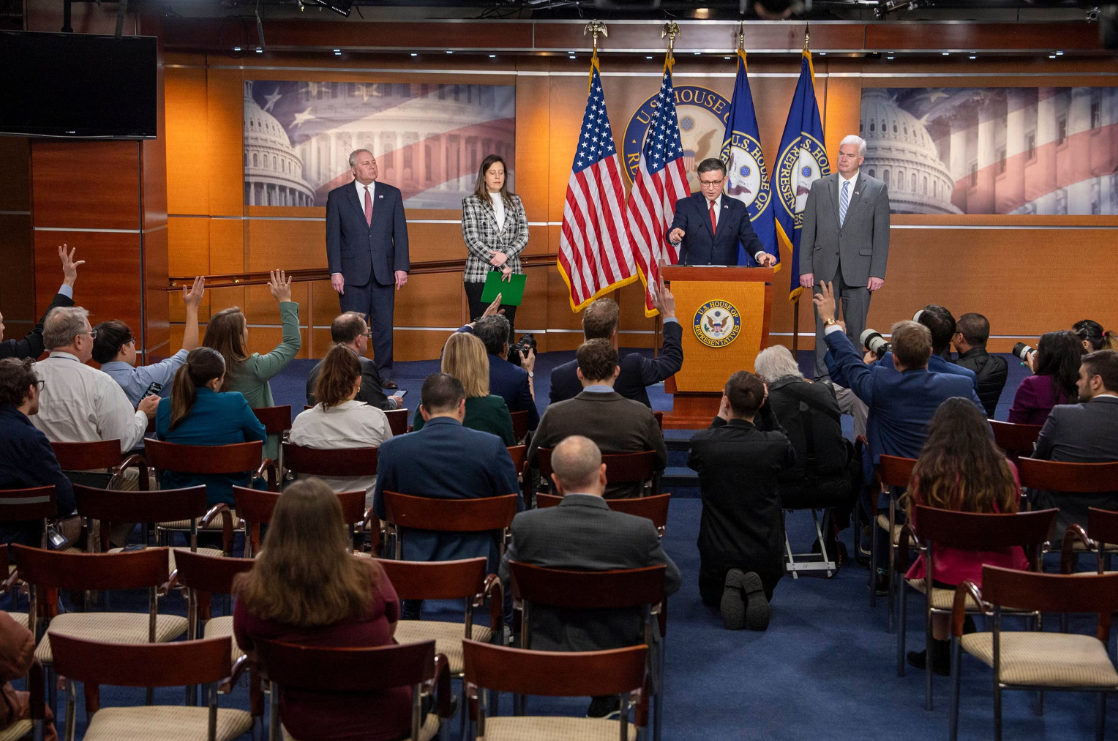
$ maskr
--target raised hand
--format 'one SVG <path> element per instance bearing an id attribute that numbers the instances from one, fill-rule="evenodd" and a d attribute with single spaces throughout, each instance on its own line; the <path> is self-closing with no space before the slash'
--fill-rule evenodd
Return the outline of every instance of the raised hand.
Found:
<path id="1" fill-rule="evenodd" d="M 78 266 L 85 264 L 84 260 L 74 262 L 73 258 L 77 248 L 73 248 L 67 251 L 67 245 L 64 244 L 58 247 L 58 253 L 63 266 L 64 278 L 64 284 L 72 287 L 76 280 Z"/>
<path id="2" fill-rule="evenodd" d="M 199 276 L 194 279 L 193 285 L 189 288 L 184 285 L 182 290 L 184 303 L 188 309 L 192 308 L 196 310 L 199 308 L 204 294 L 204 276 Z"/>
<path id="3" fill-rule="evenodd" d="M 292 278 L 288 278 L 282 269 L 277 271 L 271 271 L 268 286 L 273 296 L 281 303 L 291 301 L 291 286 Z"/>

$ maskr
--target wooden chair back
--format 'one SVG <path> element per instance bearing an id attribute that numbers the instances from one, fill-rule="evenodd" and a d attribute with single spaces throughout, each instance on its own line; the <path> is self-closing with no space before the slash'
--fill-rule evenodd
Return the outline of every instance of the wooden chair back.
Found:
<path id="1" fill-rule="evenodd" d="M 1097 543 L 1106 545 L 1111 544 L 1118 544 L 1118 512 L 1089 507 L 1088 514 L 1088 524 L 1087 533 L 1089 537 Z"/>
<path id="2" fill-rule="evenodd" d="M 150 465 L 158 471 L 167 471 L 185 474 L 233 474 L 257 470 L 261 464 L 263 443 L 259 441 L 213 446 L 184 445 L 155 440 L 148 438 L 145 442 L 145 455 Z"/>
<path id="3" fill-rule="evenodd" d="M 409 416 L 409 410 L 405 408 L 404 409 L 386 410 L 385 414 L 388 420 L 389 426 L 393 436 L 401 435 L 408 432 Z"/>
<path id="4" fill-rule="evenodd" d="M 190 589 L 211 594 L 228 594 L 232 592 L 233 582 L 237 575 L 251 570 L 255 562 L 250 559 L 208 556 L 177 548 L 175 552 L 176 566 L 178 582 Z"/>
<path id="5" fill-rule="evenodd" d="M 907 487 L 911 478 L 912 470 L 917 460 L 914 459 L 885 455 L 881 455 L 878 471 L 878 477 L 883 485 L 893 487 Z"/>
<path id="6" fill-rule="evenodd" d="M 72 637 L 62 633 L 51 633 L 51 646 L 55 670 L 62 676 L 91 685 L 108 685 L 130 687 L 155 687 L 186 686 L 219 682 L 232 674 L 232 639 L 227 637 L 178 642 L 135 644 L 96 642 Z"/>
<path id="7" fill-rule="evenodd" d="M 519 441 L 524 440 L 528 433 L 528 416 L 529 412 L 525 410 L 520 411 L 510 412 L 512 420 L 514 436 L 515 440 Z"/>
<path id="8" fill-rule="evenodd" d="M 322 693 L 371 693 L 402 686 L 415 686 L 433 678 L 435 674 L 435 641 L 365 648 L 333 647 L 312 647 L 262 639 L 255 642 L 259 661 L 268 678 L 285 688 Z"/>
<path id="9" fill-rule="evenodd" d="M 582 652 L 554 652 L 517 649 L 463 640 L 465 681 L 476 687 L 527 695 L 548 696 L 618 695 L 641 689 L 644 683 L 648 648 L 644 645 L 604 651 Z"/>
<path id="10" fill-rule="evenodd" d="M 653 413 L 657 423 L 662 432 L 663 429 L 663 422 L 665 413 L 662 411 L 654 411 Z"/>
<path id="11" fill-rule="evenodd" d="M 9 490 L 0 490 L 0 522 L 13 522 L 33 520 L 46 520 L 57 516 L 56 490 L 53 484 L 47 486 Z"/>
<path id="12" fill-rule="evenodd" d="M 107 490 L 76 484 L 73 487 L 79 516 L 105 522 L 117 523 L 130 522 L 153 523 L 195 519 L 203 516 L 210 510 L 206 498 L 206 487 L 202 485 L 187 488 L 146 491 Z"/>
<path id="13" fill-rule="evenodd" d="M 436 562 L 415 562 L 378 559 L 400 599 L 424 600 L 439 599 L 470 599 L 484 592 L 487 573 L 487 558 L 474 558 L 460 560 Z"/>
<path id="14" fill-rule="evenodd" d="M 51 446 L 61 469 L 65 471 L 80 471 L 105 468 L 113 468 L 119 465 L 123 459 L 120 440 L 105 440 L 88 442 L 52 442 Z"/>
<path id="15" fill-rule="evenodd" d="M 519 498 L 518 494 L 466 499 L 446 499 L 406 495 L 385 490 L 384 494 L 387 522 L 398 527 L 447 532 L 483 532 L 507 528 L 516 514 Z"/>
<path id="16" fill-rule="evenodd" d="M 527 465 L 527 445 L 508 446 L 508 451 L 518 475 L 523 474 Z"/>
<path id="17" fill-rule="evenodd" d="M 997 605 L 1032 611 L 1070 613 L 1097 613 L 1108 617 L 1118 609 L 1118 573 L 1062 575 L 1013 570 L 984 565 L 981 593 L 984 601 Z"/>
<path id="18" fill-rule="evenodd" d="M 660 604 L 664 598 L 663 589 L 666 567 L 662 565 L 626 570 L 602 571 L 575 571 L 546 568 L 509 560 L 510 581 L 514 597 L 533 603 L 571 609 L 612 609 Z"/>
<path id="19" fill-rule="evenodd" d="M 281 406 L 263 407 L 252 410 L 256 417 L 264 426 L 268 434 L 280 434 L 291 429 L 291 405 L 283 405 Z"/>
<path id="20" fill-rule="evenodd" d="M 990 420 L 990 425 L 993 431 L 995 443 L 1009 456 L 1031 456 L 1043 425 L 1019 424 Z"/>
<path id="21" fill-rule="evenodd" d="M 296 473 L 313 476 L 338 477 L 353 477 L 376 476 L 378 463 L 378 447 L 371 447 L 336 449 L 314 449 L 288 443 L 283 443 L 284 462 L 287 469 Z"/>
<path id="22" fill-rule="evenodd" d="M 168 549 L 164 547 L 151 547 L 139 551 L 95 554 L 65 553 L 12 544 L 12 549 L 21 579 L 38 587 L 67 590 L 120 590 L 158 587 L 167 581 L 169 568 Z"/>
<path id="23" fill-rule="evenodd" d="M 270 523 L 273 511 L 282 493 L 258 490 L 247 487 L 233 486 L 234 506 L 237 516 L 254 526 L 265 525 Z"/>
<path id="24" fill-rule="evenodd" d="M 1027 549 L 1039 547 L 1050 540 L 1055 525 L 1058 509 L 1051 509 L 1011 514 L 996 514 L 961 512 L 927 507 L 922 505 L 915 508 L 915 529 L 918 539 L 924 542 L 930 542 L 939 547 L 984 551 L 1020 546 Z"/>
<path id="25" fill-rule="evenodd" d="M 1098 463 L 1068 463 L 1026 458 L 1020 458 L 1018 463 L 1021 486 L 1037 489 L 1082 493 L 1098 493 L 1118 490 L 1118 462 Z"/>
<path id="26" fill-rule="evenodd" d="M 619 484 L 652 481 L 656 475 L 655 464 L 656 460 L 654 451 L 643 451 L 632 453 L 610 454 L 602 454 L 602 462 L 607 465 L 606 473 L 608 484 Z M 550 463 L 552 449 L 540 448 L 538 452 L 538 465 L 541 477 L 549 481 L 553 470 Z"/>
<path id="27" fill-rule="evenodd" d="M 671 494 L 663 494 L 655 496 L 627 499 L 608 499 L 604 500 L 611 510 L 646 518 L 652 521 L 659 531 L 666 527 Z M 558 495 L 539 493 L 537 497 L 537 507 L 541 509 L 556 506 L 562 501 L 563 497 Z"/>

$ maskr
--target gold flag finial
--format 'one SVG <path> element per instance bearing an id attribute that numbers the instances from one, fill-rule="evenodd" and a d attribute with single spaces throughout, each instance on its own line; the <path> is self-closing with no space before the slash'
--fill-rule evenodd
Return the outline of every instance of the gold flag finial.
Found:
<path id="1" fill-rule="evenodd" d="M 745 39 L 744 34 L 744 21 L 739 23 L 738 46 L 738 51 L 744 51 L 744 43 Z"/>
<path id="2" fill-rule="evenodd" d="M 803 50 L 806 51 L 809 49 L 810 29 L 808 23 L 805 23 L 805 32 Z"/>
<path id="3" fill-rule="evenodd" d="M 680 29 L 678 25 L 675 21 L 668 21 L 664 26 L 662 33 L 662 38 L 668 37 L 669 45 L 667 55 L 667 64 L 671 65 L 674 61 L 674 41 L 680 34 Z"/>
<path id="4" fill-rule="evenodd" d="M 608 38 L 608 31 L 606 25 L 600 21 L 592 21 L 585 26 L 584 31 L 584 35 L 591 33 L 593 37 L 593 53 L 596 58 L 598 46 L 598 34 Z"/>

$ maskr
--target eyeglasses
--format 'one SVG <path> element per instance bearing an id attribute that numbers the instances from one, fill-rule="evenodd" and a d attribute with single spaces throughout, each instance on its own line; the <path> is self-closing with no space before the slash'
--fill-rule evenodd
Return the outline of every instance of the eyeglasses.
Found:
<path id="1" fill-rule="evenodd" d="M 82 334 L 88 334 L 91 340 L 96 338 L 98 334 L 98 332 L 96 329 L 92 329 L 87 332 Z"/>
<path id="2" fill-rule="evenodd" d="M 45 380 L 39 379 L 41 380 L 37 380 L 34 384 L 39 391 L 41 392 L 41 391 L 45 386 Z"/>
<path id="3" fill-rule="evenodd" d="M 724 178 L 720 178 L 716 180 L 706 180 L 700 179 L 700 185 L 704 187 L 713 187 L 718 185 L 723 182 Z"/>

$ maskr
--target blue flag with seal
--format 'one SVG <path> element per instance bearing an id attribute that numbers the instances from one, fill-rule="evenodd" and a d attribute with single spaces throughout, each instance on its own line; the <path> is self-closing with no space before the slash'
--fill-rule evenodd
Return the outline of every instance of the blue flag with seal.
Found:
<path id="1" fill-rule="evenodd" d="M 720 156 L 727 167 L 726 194 L 742 202 L 747 208 L 752 225 L 766 252 L 777 259 L 776 270 L 780 268 L 778 246 L 771 187 L 759 141 L 760 137 L 748 76 L 746 54 L 739 48 L 735 87 L 727 120 Z M 739 242 L 738 265 L 757 266 L 753 255 L 748 255 Z"/>
<path id="2" fill-rule="evenodd" d="M 789 301 L 795 300 L 803 290 L 799 283 L 799 251 L 804 209 L 812 183 L 830 172 L 830 167 L 824 144 L 824 134 L 814 88 L 814 75 L 810 51 L 805 48 L 802 54 L 801 71 L 779 148 L 772 178 L 772 188 L 776 195 L 775 216 L 777 233 L 781 244 L 791 253 Z"/>

